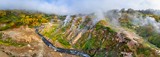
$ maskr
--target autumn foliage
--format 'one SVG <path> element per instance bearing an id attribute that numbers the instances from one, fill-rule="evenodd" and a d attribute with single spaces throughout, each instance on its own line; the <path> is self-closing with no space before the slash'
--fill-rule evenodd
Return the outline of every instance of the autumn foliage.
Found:
<path id="1" fill-rule="evenodd" d="M 4 30 L 10 28 L 18 27 L 23 25 L 31 27 L 38 26 L 43 23 L 49 22 L 47 21 L 53 18 L 53 15 L 43 14 L 45 13 L 34 12 L 30 12 L 18 10 L 0 10 L 0 23 L 0 30 Z M 5 25 L 3 26 L 1 26 L 1 25 Z"/>

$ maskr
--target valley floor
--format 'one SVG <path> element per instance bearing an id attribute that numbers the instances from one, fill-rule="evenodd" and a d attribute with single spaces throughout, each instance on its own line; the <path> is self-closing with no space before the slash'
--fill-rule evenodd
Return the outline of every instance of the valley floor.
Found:
<path id="1" fill-rule="evenodd" d="M 67 54 L 63 54 L 58 52 L 55 52 L 51 49 L 45 45 L 39 37 L 38 34 L 37 36 L 34 30 L 36 29 L 25 27 L 26 26 L 21 26 L 23 27 L 11 29 L 3 31 L 0 31 L 1 35 L 2 33 L 2 38 L 0 40 L 0 56 L 7 57 L 75 57 L 77 56 Z M 56 42 L 56 46 L 60 46 L 59 47 L 62 45 L 58 42 Z"/>

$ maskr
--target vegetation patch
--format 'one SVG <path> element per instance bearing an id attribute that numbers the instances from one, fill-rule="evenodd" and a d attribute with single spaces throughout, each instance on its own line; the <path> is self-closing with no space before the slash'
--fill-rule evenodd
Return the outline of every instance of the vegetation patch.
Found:
<path id="1" fill-rule="evenodd" d="M 57 39 L 62 45 L 66 47 L 70 47 L 70 46 L 69 42 L 62 38 L 57 38 Z"/>
<path id="2" fill-rule="evenodd" d="M 38 26 L 42 23 L 44 23 L 48 22 L 49 18 L 52 18 L 53 15 L 48 15 L 40 13 L 31 13 L 18 10 L 0 10 L 0 23 L 2 24 L 6 24 L 6 26 L 2 27 L 0 27 L 0 31 L 12 28 L 18 27 L 22 25 L 28 25 L 30 27 Z"/>
<path id="3" fill-rule="evenodd" d="M 3 45 L 12 46 L 21 47 L 27 45 L 24 43 L 17 43 L 11 40 L 13 39 L 9 38 L 5 39 L 7 40 L 2 40 L 2 33 L 0 33 L 0 44 Z"/>

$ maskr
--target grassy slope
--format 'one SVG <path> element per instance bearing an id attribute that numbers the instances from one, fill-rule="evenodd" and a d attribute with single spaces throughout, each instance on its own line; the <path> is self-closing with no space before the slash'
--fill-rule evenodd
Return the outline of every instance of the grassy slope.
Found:
<path id="1" fill-rule="evenodd" d="M 65 34 L 63 33 L 65 32 L 70 29 L 68 28 L 70 27 L 64 27 L 63 29 L 59 29 L 58 32 L 53 35 L 53 33 L 55 30 L 55 26 L 53 26 L 51 30 L 53 29 L 53 31 L 49 31 L 46 35 L 47 35 L 53 39 L 53 41 L 58 41 L 62 44 L 64 48 L 74 48 L 80 50 L 82 50 L 94 57 L 98 57 L 111 56 L 116 56 L 120 57 L 122 56 L 121 52 L 133 52 L 133 56 L 140 57 L 140 56 L 142 57 L 159 56 L 155 53 L 155 49 L 157 49 L 157 48 L 151 45 L 147 42 L 140 38 L 138 44 L 140 45 L 136 46 L 130 46 L 126 44 L 131 41 L 130 38 L 125 37 L 125 42 L 119 42 L 117 37 L 117 32 L 118 32 L 120 31 L 116 29 L 118 28 L 115 28 L 109 24 L 107 24 L 107 22 L 103 20 L 96 24 L 96 25 L 93 29 L 89 30 L 85 33 L 82 36 L 77 42 L 77 43 L 73 45 L 74 44 L 70 44 L 68 40 L 65 38 L 67 38 Z M 91 35 L 90 37 L 89 39 L 89 35 Z M 125 29 L 127 30 L 132 31 L 128 29 L 129 30 Z M 57 25 L 56 27 L 58 27 Z M 106 53 L 107 51 L 107 55 Z M 44 34 L 45 36 L 45 33 Z"/>

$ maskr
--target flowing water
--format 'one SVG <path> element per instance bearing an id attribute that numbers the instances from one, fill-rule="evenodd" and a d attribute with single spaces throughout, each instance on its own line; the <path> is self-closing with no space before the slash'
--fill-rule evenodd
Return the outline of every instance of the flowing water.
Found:
<path id="1" fill-rule="evenodd" d="M 47 46 L 51 48 L 55 51 L 57 52 L 70 54 L 84 57 L 91 57 L 89 55 L 83 52 L 72 49 L 68 49 L 60 48 L 56 47 L 50 42 L 42 35 L 38 32 L 38 28 L 36 28 L 35 32 L 40 36 L 42 40 Z M 38 55 L 41 57 L 43 55 Z M 41 51 L 40 52 L 41 54 Z"/>

